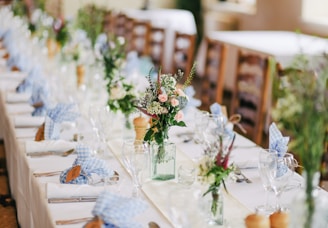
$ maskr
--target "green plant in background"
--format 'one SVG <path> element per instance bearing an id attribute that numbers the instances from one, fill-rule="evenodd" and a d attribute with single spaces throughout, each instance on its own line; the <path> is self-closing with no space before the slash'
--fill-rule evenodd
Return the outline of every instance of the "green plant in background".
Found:
<path id="1" fill-rule="evenodd" d="M 313 178 L 315 174 L 320 171 L 321 160 L 324 150 L 325 133 L 328 127 L 328 57 L 324 55 L 316 61 L 310 61 L 303 55 L 299 55 L 295 60 L 291 67 L 284 69 L 279 73 L 284 76 L 275 79 L 274 86 L 274 94 L 277 101 L 275 105 L 276 106 L 272 113 L 273 117 L 279 124 L 282 129 L 291 134 L 292 140 L 290 147 L 292 151 L 300 156 L 301 163 L 306 173 L 306 201 L 308 208 L 307 223 L 304 227 L 311 227 L 312 218 L 315 208 L 314 198 L 312 194 L 313 186 Z"/>
<path id="2" fill-rule="evenodd" d="M 135 111 L 134 103 L 136 99 L 136 95 L 135 93 L 133 84 L 127 83 L 124 77 L 120 75 L 120 71 L 123 61 L 125 57 L 125 48 L 124 41 L 120 38 L 115 36 L 111 36 L 101 49 L 102 58 L 105 70 L 105 78 L 107 82 L 107 90 L 109 95 L 108 102 L 107 102 L 111 110 L 115 112 L 119 110 L 127 117 L 127 116 Z"/>
<path id="3" fill-rule="evenodd" d="M 80 29 L 85 30 L 92 43 L 93 47 L 95 43 L 97 38 L 103 31 L 103 24 L 106 11 L 105 9 L 100 8 L 93 4 L 89 4 L 79 9 L 76 19 L 76 27 Z"/>
<path id="4" fill-rule="evenodd" d="M 191 0 L 193 1 L 187 0 L 176 0 L 176 8 L 190 11 L 193 15 L 194 16 L 197 28 L 197 45 L 199 45 L 202 40 L 203 34 L 203 17 L 201 0 Z"/>

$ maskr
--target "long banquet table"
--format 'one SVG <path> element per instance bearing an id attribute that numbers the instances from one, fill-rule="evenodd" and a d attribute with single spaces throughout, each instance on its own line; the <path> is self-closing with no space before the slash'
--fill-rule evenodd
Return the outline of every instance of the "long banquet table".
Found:
<path id="1" fill-rule="evenodd" d="M 87 217 L 92 217 L 91 212 L 96 202 L 58 203 L 48 203 L 46 196 L 46 186 L 51 183 L 59 184 L 59 176 L 43 177 L 35 177 L 32 173 L 41 172 L 60 171 L 70 167 L 77 155 L 71 155 L 67 157 L 49 156 L 35 158 L 26 155 L 25 141 L 33 140 L 37 126 L 28 128 L 16 127 L 13 118 L 19 114 L 8 113 L 8 109 L 13 106 L 20 106 L 20 103 L 6 103 L 6 96 L 9 91 L 1 90 L 0 95 L 0 122 L 3 129 L 11 192 L 16 201 L 18 220 L 21 227 L 61 227 L 54 222 L 60 220 Z M 262 186 L 256 164 L 259 147 L 241 135 L 237 136 L 231 158 L 233 162 L 240 165 L 244 174 L 252 180 L 251 185 L 245 182 L 237 183 L 231 180 L 226 184 L 229 192 L 225 194 L 224 209 L 224 215 L 228 227 L 244 227 L 244 218 L 249 214 L 254 212 L 256 206 L 264 202 L 265 192 Z M 168 181 L 153 181 L 146 178 L 142 190 L 142 197 L 148 205 L 148 209 L 143 213 L 137 216 L 136 220 L 146 227 L 149 221 L 154 221 L 162 227 L 173 227 L 168 202 L 169 197 L 183 187 L 178 183 L 176 179 Z M 119 195 L 130 197 L 132 189 L 131 179 L 121 162 L 121 152 L 122 138 L 120 124 L 110 127 L 118 134 L 107 142 L 109 149 L 104 157 L 111 168 L 120 174 L 120 181 L 117 185 L 109 186 L 104 186 L 104 188 Z M 187 128 L 173 128 L 170 133 L 170 139 L 177 144 L 177 157 L 176 166 L 187 163 L 195 163 L 202 153 L 201 146 L 191 141 L 186 142 L 181 135 L 193 133 L 193 113 L 198 110 L 191 109 L 186 114 Z M 193 193 L 198 193 L 198 198 L 193 195 L 186 195 L 186 205 L 194 210 L 195 215 L 190 218 L 194 227 L 206 227 L 201 218 L 197 216 L 200 191 L 205 190 L 197 182 L 188 188 Z M 281 199 L 284 205 L 290 206 L 294 196 L 301 190 L 300 186 L 284 192 Z M 62 140 L 71 140 L 76 130 L 70 124 L 71 128 L 65 128 L 61 136 Z M 302 181 L 301 176 L 295 175 L 291 185 L 296 185 Z M 82 223 L 77 225 L 65 225 L 69 227 L 81 227 Z M 326 194 L 322 189 L 321 194 Z"/>

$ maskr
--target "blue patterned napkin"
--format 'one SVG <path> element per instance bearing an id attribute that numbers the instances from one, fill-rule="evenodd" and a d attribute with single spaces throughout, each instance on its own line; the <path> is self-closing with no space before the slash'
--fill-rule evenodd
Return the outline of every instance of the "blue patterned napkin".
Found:
<path id="1" fill-rule="evenodd" d="M 276 151 L 278 155 L 279 159 L 280 158 L 284 157 L 285 153 L 287 152 L 288 148 L 289 137 L 284 137 L 280 131 L 277 127 L 275 123 L 272 123 L 269 128 L 269 149 L 272 149 Z M 279 177 L 281 176 L 288 171 L 288 169 L 285 165 L 281 164 L 280 165 L 278 161 L 277 170 L 277 176 Z"/>
<path id="2" fill-rule="evenodd" d="M 280 131 L 277 127 L 275 123 L 272 123 L 269 128 L 269 149 L 273 149 L 278 152 L 278 157 L 283 157 L 287 151 L 288 149 L 288 147 L 289 137 L 284 137 Z"/>
<path id="3" fill-rule="evenodd" d="M 81 171 L 79 176 L 75 179 L 67 183 L 70 184 L 93 184 L 89 182 L 92 180 L 97 181 L 102 179 L 103 178 L 109 177 L 114 175 L 114 171 L 110 169 L 109 168 L 104 160 L 94 157 L 92 157 L 90 148 L 82 144 L 78 144 L 76 148 L 77 156 L 72 166 L 72 167 L 69 168 L 63 171 L 60 176 L 60 182 L 62 183 L 66 183 L 66 177 L 68 172 L 74 167 L 78 165 L 82 166 L 81 167 Z"/>
<path id="4" fill-rule="evenodd" d="M 44 132 L 45 140 L 55 140 L 59 139 L 60 135 L 60 126 L 62 122 L 67 121 L 74 121 L 79 115 L 79 113 L 75 112 L 73 109 L 75 108 L 75 104 L 71 103 L 70 104 L 58 103 L 54 108 L 47 111 L 47 115 L 45 121 L 45 128 Z"/>
<path id="5" fill-rule="evenodd" d="M 195 99 L 194 97 L 196 93 L 194 88 L 192 87 L 194 86 L 190 86 L 186 87 L 184 91 L 186 96 L 188 97 L 188 102 L 185 108 L 183 109 L 186 110 L 191 107 L 199 107 L 201 105 L 201 101 L 199 99 Z"/>
<path id="6" fill-rule="evenodd" d="M 229 124 L 228 125 L 228 120 L 227 118 L 222 111 L 222 109 L 221 105 L 217 103 L 213 103 L 210 107 L 210 112 L 213 114 L 217 115 L 221 115 L 223 116 L 224 126 L 225 124 L 224 129 L 224 133 L 230 136 L 231 138 L 234 134 L 233 129 L 233 125 Z"/>
<path id="7" fill-rule="evenodd" d="M 103 191 L 99 196 L 96 202 L 94 209 L 92 210 L 92 214 L 101 218 L 104 222 L 106 228 L 118 227 L 121 228 L 132 228 L 130 227 L 137 228 L 142 227 L 141 225 L 132 220 L 133 217 L 142 212 L 148 207 L 145 202 L 140 199 L 136 198 L 127 198 L 116 195 L 108 191 Z"/>
<path id="8" fill-rule="evenodd" d="M 32 113 L 32 116 L 45 116 L 50 101 L 49 98 L 50 98 L 49 93 L 48 85 L 46 81 L 44 80 L 42 80 L 37 82 L 33 84 L 32 94 L 30 100 L 30 104 L 33 105 L 40 103 L 42 106 L 35 107 L 35 109 Z"/>

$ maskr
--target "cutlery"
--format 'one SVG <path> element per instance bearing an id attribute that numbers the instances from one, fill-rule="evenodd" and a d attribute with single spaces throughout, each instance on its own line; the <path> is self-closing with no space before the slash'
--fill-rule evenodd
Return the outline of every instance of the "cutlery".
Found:
<path id="1" fill-rule="evenodd" d="M 80 223 L 87 222 L 93 219 L 92 217 L 86 217 L 82 218 L 75 219 L 63 220 L 59 220 L 55 221 L 56 225 L 61 225 L 76 224 Z"/>
<path id="2" fill-rule="evenodd" d="M 69 150 L 68 150 L 62 153 L 60 153 L 53 151 L 39 152 L 29 153 L 28 156 L 33 157 L 39 157 L 52 155 L 56 155 L 64 157 L 68 156 L 74 152 L 75 152 L 75 149 L 71 149 Z"/>
<path id="3" fill-rule="evenodd" d="M 48 199 L 48 203 L 67 203 L 84 202 L 94 202 L 98 199 L 97 198 L 96 196 L 87 196 L 83 197 L 79 197 L 63 198 L 50 198 Z"/>
<path id="4" fill-rule="evenodd" d="M 234 171 L 235 174 L 238 175 L 242 176 L 243 177 L 242 179 L 238 178 L 237 181 L 238 182 L 246 181 L 246 183 L 252 183 L 252 181 L 243 174 L 238 166 L 237 165 Z"/>
<path id="5" fill-rule="evenodd" d="M 51 172 L 38 173 L 34 173 L 32 174 L 36 177 L 47 177 L 59 175 L 62 171 L 55 171 Z"/>

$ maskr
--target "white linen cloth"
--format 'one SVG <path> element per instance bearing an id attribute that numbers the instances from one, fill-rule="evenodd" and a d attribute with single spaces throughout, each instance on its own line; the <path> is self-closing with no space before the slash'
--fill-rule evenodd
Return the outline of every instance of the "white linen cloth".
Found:
<path id="1" fill-rule="evenodd" d="M 35 152 L 45 152 L 49 151 L 54 152 L 64 152 L 68 150 L 73 149 L 76 147 L 77 143 L 75 142 L 71 142 L 63 140 L 46 140 L 42 141 L 25 141 L 25 149 L 27 154 Z"/>
<path id="2" fill-rule="evenodd" d="M 90 196 L 88 197 L 98 196 L 101 192 L 105 190 L 105 186 L 93 186 L 85 184 L 84 185 L 68 184 L 60 184 L 48 182 L 47 184 L 46 182 L 46 196 L 48 199 L 51 198 L 64 198 L 81 197 L 85 197 Z"/>
<path id="3" fill-rule="evenodd" d="M 11 115 L 20 114 L 24 114 L 28 113 L 30 114 L 34 111 L 34 107 L 27 103 L 17 103 L 15 104 L 7 104 L 7 112 Z"/>
<path id="4" fill-rule="evenodd" d="M 13 121 L 15 127 L 37 127 L 41 126 L 44 122 L 45 121 L 45 117 L 39 116 L 20 115 L 19 115 L 16 115 L 12 117 L 12 121 Z"/>
<path id="5" fill-rule="evenodd" d="M 31 95 L 30 93 L 20 93 L 8 92 L 6 95 L 6 102 L 9 103 L 28 103 L 29 99 L 30 99 Z"/>

